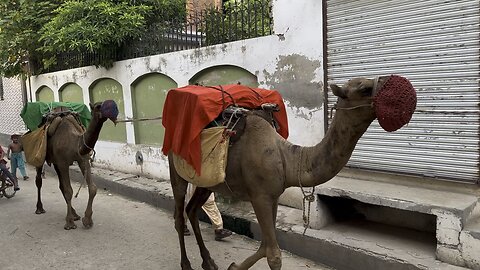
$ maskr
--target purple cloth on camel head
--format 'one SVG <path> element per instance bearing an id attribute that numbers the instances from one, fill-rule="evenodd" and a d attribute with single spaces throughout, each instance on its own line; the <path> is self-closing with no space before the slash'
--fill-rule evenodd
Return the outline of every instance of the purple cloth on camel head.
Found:
<path id="1" fill-rule="evenodd" d="M 102 103 L 101 110 L 102 116 L 105 117 L 109 118 L 111 121 L 115 122 L 119 113 L 118 107 L 114 100 L 106 100 Z"/>

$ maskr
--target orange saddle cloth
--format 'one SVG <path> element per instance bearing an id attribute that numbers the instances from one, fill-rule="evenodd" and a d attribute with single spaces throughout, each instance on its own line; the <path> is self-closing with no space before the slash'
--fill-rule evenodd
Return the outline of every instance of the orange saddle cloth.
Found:
<path id="1" fill-rule="evenodd" d="M 162 116 L 162 123 L 165 128 L 165 134 L 162 151 L 166 156 L 171 151 L 186 160 L 195 170 L 200 176 L 201 172 L 201 160 L 200 135 L 202 130 L 211 122 L 220 115 L 223 110 L 229 106 L 234 105 L 250 109 L 260 108 L 263 103 L 273 103 L 278 105 L 280 110 L 273 113 L 279 127 L 278 132 L 284 138 L 288 138 L 288 125 L 286 112 L 282 97 L 277 91 L 258 88 L 252 88 L 242 85 L 234 84 L 208 87 L 204 86 L 190 85 L 183 87 L 170 90 L 167 95 Z"/>

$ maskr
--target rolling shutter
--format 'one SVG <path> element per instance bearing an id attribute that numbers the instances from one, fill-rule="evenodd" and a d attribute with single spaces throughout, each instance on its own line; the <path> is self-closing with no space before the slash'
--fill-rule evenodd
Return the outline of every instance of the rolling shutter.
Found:
<path id="1" fill-rule="evenodd" d="M 364 77 L 371 78 L 375 76 L 395 74 L 407 77 L 417 90 L 417 109 L 409 125 L 393 133 L 383 131 L 376 120 L 360 140 L 347 166 L 353 167 L 410 174 L 475 183 L 479 181 L 479 127 L 480 39 L 480 1 L 476 0 L 461 1 L 437 0 L 418 1 L 414 0 L 361 0 L 357 1 L 335 0 L 326 0 L 327 82 L 341 84 L 354 77 Z M 336 100 L 335 96 L 328 92 L 328 105 L 330 109 Z"/>

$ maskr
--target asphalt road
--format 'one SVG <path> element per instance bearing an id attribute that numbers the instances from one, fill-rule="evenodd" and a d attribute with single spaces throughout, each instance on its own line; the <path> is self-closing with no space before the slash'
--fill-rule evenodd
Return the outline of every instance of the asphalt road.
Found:
<path id="1" fill-rule="evenodd" d="M 36 190 L 32 167 L 27 169 L 31 177 L 28 181 L 19 180 L 21 189 L 12 199 L 0 198 L 0 269 L 8 270 L 37 269 L 151 269 L 172 270 L 180 269 L 180 259 L 177 235 L 173 225 L 172 213 L 110 193 L 105 190 L 99 190 L 93 204 L 93 213 L 94 227 L 86 230 L 80 221 L 76 221 L 77 229 L 68 231 L 63 229 L 66 212 L 66 205 L 59 189 L 56 176 L 48 173 L 42 188 L 42 198 L 46 214 L 35 215 Z M 258 247 L 259 243 L 243 236 L 235 235 L 220 242 L 214 240 L 213 231 L 207 223 L 202 223 L 202 233 L 212 256 L 220 269 L 226 269 L 234 261 L 239 262 L 252 254 Z M 329 269 L 284 251 L 283 256 L 283 269 Z M 201 260 L 194 236 L 187 236 L 188 254 L 194 269 L 201 269 Z M 79 215 L 83 216 L 89 192 L 84 188 L 80 193 L 79 197 L 73 200 L 73 205 Z M 269 270 L 265 258 L 250 269 Z M 78 184 L 73 182 L 74 192 L 78 189 Z"/>

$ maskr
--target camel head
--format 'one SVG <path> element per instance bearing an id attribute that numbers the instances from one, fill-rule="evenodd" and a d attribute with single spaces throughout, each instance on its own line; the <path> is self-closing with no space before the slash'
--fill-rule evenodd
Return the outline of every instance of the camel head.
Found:
<path id="1" fill-rule="evenodd" d="M 92 116 L 93 119 L 97 119 L 100 121 L 105 122 L 109 118 L 112 122 L 116 123 L 118 114 L 119 112 L 117 104 L 112 100 L 106 100 L 102 102 L 97 102 L 94 104 L 90 103 L 90 107 Z"/>
<path id="2" fill-rule="evenodd" d="M 340 87 L 335 84 L 331 85 L 332 92 L 339 98 L 335 107 L 338 110 L 350 110 L 362 108 L 361 112 L 364 116 L 366 112 L 367 114 L 371 114 L 372 120 L 377 118 L 381 127 L 388 132 L 394 131 L 406 125 L 410 120 L 415 110 L 417 101 L 415 89 L 408 79 L 397 75 L 391 75 L 389 76 L 384 76 L 373 79 L 357 78 L 349 80 L 346 84 Z"/>
<path id="3" fill-rule="evenodd" d="M 330 85 L 332 91 L 334 95 L 338 97 L 336 108 L 345 110 L 362 112 L 362 114 L 366 114 L 372 117 L 372 120 L 375 119 L 375 111 L 373 105 L 373 97 L 375 94 L 374 88 L 378 88 L 377 84 L 374 79 L 356 78 L 350 80 L 341 87 L 335 84 Z M 363 110 L 352 110 L 357 108 Z"/>

